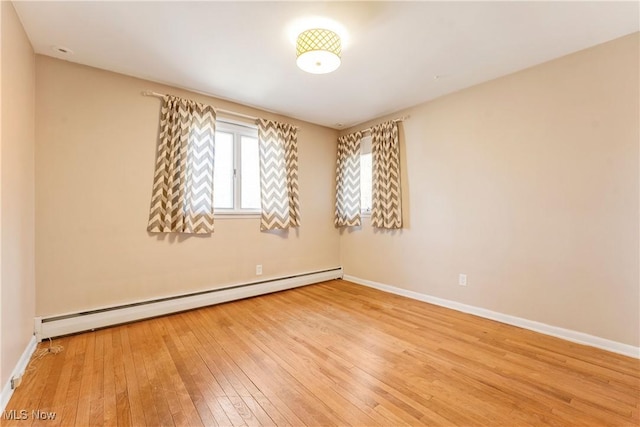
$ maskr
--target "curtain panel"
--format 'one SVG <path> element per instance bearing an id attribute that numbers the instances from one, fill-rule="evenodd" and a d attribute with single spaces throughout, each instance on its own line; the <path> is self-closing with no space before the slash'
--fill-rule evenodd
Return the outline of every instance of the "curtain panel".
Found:
<path id="1" fill-rule="evenodd" d="M 215 108 L 187 100 L 167 95 L 163 99 L 160 123 L 160 130 L 148 226 L 147 231 L 166 233 L 170 232 L 204 234 L 214 232 L 213 204 L 214 150 L 215 126 Z"/>
<path id="2" fill-rule="evenodd" d="M 258 124 L 261 190 L 261 231 L 287 228 L 300 226 L 299 190 L 298 183 L 297 128 L 292 125 L 259 118 Z"/>
<path id="3" fill-rule="evenodd" d="M 397 122 L 389 121 L 372 127 L 371 131 L 372 137 L 373 170 L 372 203 L 371 220 L 372 226 L 377 228 L 398 229 L 402 227 L 401 189 L 400 180 L 400 163 L 398 129 Z"/>
<path id="4" fill-rule="evenodd" d="M 334 222 L 336 227 L 360 226 L 361 222 L 360 167 L 361 145 L 362 132 L 357 132 L 352 134 L 341 136 L 338 139 L 336 177 L 336 200 Z"/>

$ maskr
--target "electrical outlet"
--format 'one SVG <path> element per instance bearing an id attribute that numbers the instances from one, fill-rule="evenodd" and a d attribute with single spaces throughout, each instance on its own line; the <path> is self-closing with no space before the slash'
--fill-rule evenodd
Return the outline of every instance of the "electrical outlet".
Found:
<path id="1" fill-rule="evenodd" d="M 467 275 L 465 274 L 459 274 L 459 285 L 462 286 L 467 286 Z"/>
<path id="2" fill-rule="evenodd" d="M 256 265 L 256 275 L 258 275 L 258 276 L 263 274 L 262 265 Z"/>

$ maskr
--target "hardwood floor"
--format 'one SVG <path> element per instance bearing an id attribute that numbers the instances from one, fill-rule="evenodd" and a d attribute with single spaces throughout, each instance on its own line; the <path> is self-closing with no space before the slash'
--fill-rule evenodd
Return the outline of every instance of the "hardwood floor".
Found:
<path id="1" fill-rule="evenodd" d="M 59 339 L 53 342 L 64 346 L 64 351 L 35 360 L 6 410 L 27 411 L 27 421 L 2 420 L 2 426 L 162 425 L 295 426 L 503 425 L 507 426 L 640 425 L 640 361 L 341 281 L 334 281 Z M 57 413 L 54 420 L 34 420 L 32 410 Z"/>

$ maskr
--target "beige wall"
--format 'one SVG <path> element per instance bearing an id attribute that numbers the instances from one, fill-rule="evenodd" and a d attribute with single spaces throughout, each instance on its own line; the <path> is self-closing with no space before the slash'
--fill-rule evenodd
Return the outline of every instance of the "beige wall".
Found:
<path id="1" fill-rule="evenodd" d="M 402 124 L 403 186 L 407 228 L 397 232 L 373 232 L 368 219 L 362 228 L 341 234 L 341 259 L 346 274 L 410 290 L 582 332 L 636 346 L 640 345 L 639 238 L 639 38 L 637 33 L 424 104 L 388 117 L 410 114 L 411 118 Z M 459 272 L 468 274 L 468 287 L 457 286 Z"/>
<path id="2" fill-rule="evenodd" d="M 339 266 L 339 236 L 332 223 L 336 131 L 150 82 L 37 55 L 36 130 L 36 235 L 37 315 L 44 316 L 213 288 L 236 283 L 318 270 Z M 239 112 L 284 120 L 299 126 L 299 177 L 302 226 L 288 234 L 259 232 L 259 219 L 216 219 L 215 234 L 205 237 L 150 236 L 146 230 L 153 177 L 160 107 L 159 98 L 141 96 L 143 90 L 171 93 Z M 264 276 L 255 276 L 255 264 L 263 264 Z"/>
<path id="3" fill-rule="evenodd" d="M 33 333 L 33 319 L 35 312 L 34 247 L 34 173 L 35 63 L 34 53 L 11 3 L 2 1 L 0 6 L 2 10 L 1 41 L 1 84 L 2 102 L 0 155 L 1 233 L 1 285 L 0 356 L 1 360 L 0 387 L 4 386 Z"/>

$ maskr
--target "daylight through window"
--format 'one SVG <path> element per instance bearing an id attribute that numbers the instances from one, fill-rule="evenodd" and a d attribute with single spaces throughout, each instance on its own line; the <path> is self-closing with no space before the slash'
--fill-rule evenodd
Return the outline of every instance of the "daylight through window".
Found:
<path id="1" fill-rule="evenodd" d="M 372 205 L 372 140 L 371 136 L 366 136 L 362 138 L 361 144 L 360 185 L 361 207 L 361 211 L 364 213 L 370 213 Z"/>
<path id="2" fill-rule="evenodd" d="M 260 209 L 260 185 L 258 139 L 256 128 L 237 125 L 219 121 L 217 125 L 215 141 L 214 188 L 214 208 L 216 213 L 257 213 Z"/>

